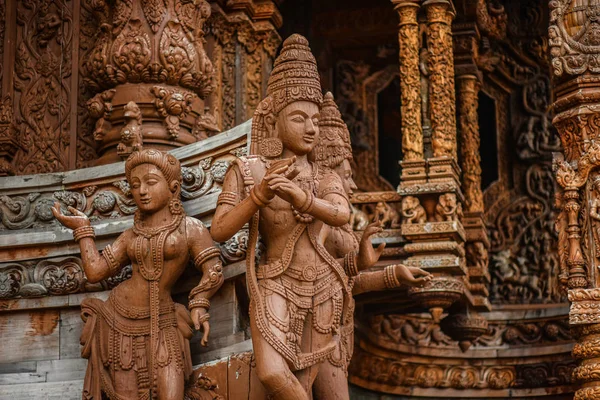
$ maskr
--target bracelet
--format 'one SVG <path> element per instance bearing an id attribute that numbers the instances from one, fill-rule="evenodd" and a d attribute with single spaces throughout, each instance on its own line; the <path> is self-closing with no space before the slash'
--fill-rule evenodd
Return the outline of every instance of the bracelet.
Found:
<path id="1" fill-rule="evenodd" d="M 256 185 L 250 192 L 250 196 L 252 200 L 259 208 L 263 208 L 267 206 L 267 205 L 272 201 L 265 198 L 261 198 L 262 194 L 258 191 Z"/>
<path id="2" fill-rule="evenodd" d="M 205 308 L 206 310 L 210 309 L 210 302 L 208 299 L 204 298 L 199 298 L 197 299 L 193 299 L 189 300 L 188 308 L 191 309 L 201 307 L 201 308 Z"/>
<path id="3" fill-rule="evenodd" d="M 205 322 L 209 320 L 210 318 L 210 317 L 209 313 L 206 313 L 199 317 L 198 323 L 201 325 Z"/>
<path id="4" fill-rule="evenodd" d="M 194 264 L 196 267 L 200 267 L 207 259 L 214 257 L 219 257 L 221 254 L 220 250 L 216 247 L 215 246 L 211 246 L 211 247 L 205 249 L 196 255 L 194 259 Z"/>
<path id="5" fill-rule="evenodd" d="M 384 279 L 385 287 L 388 289 L 392 289 L 397 288 L 401 286 L 401 284 L 397 278 L 395 273 L 397 265 L 390 265 L 384 268 Z"/>
<path id="6" fill-rule="evenodd" d="M 344 269 L 346 272 L 348 276 L 355 276 L 359 274 L 358 268 L 356 262 L 357 253 L 354 250 L 353 252 L 347 253 L 344 258 Z"/>
<path id="7" fill-rule="evenodd" d="M 309 213 L 313 206 L 315 199 L 315 197 L 313 193 L 307 190 L 305 190 L 306 197 L 307 197 L 305 201 L 302 205 L 302 206 L 297 209 L 301 214 Z"/>
<path id="8" fill-rule="evenodd" d="M 224 204 L 234 206 L 237 204 L 238 194 L 234 192 L 228 191 L 222 191 L 218 198 L 217 205 Z"/>
<path id="9" fill-rule="evenodd" d="M 94 238 L 95 237 L 95 233 L 93 227 L 89 226 L 85 226 L 77 228 L 73 230 L 73 237 L 76 242 L 78 242 L 82 239 L 88 237 Z"/>

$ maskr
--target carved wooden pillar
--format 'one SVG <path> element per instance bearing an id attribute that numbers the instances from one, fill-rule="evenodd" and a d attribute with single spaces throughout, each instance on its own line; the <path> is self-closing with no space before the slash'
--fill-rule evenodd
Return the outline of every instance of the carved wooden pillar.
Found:
<path id="1" fill-rule="evenodd" d="M 489 279 L 487 263 L 474 266 L 474 282 L 470 278 L 471 269 L 466 264 L 464 243 L 468 238 L 465 228 L 462 206 L 464 201 L 457 156 L 453 45 L 451 27 L 454 11 L 452 3 L 446 0 L 429 0 L 423 3 L 426 19 L 426 43 L 418 43 L 417 11 L 421 9 L 415 1 L 393 1 L 400 16 L 400 69 L 404 86 L 402 96 L 403 140 L 411 138 L 411 129 L 421 131 L 421 105 L 425 105 L 432 127 L 432 152 L 424 151 L 421 132 L 418 137 L 418 148 L 413 142 L 407 143 L 414 147 L 403 146 L 402 175 L 398 192 L 402 197 L 402 235 L 409 242 L 403 247 L 408 255 L 405 264 L 428 270 L 434 274 L 434 279 L 423 287 L 410 289 L 410 296 L 430 311 L 435 321 L 439 322 L 444 311 L 452 310 L 442 323 L 449 335 L 461 342 L 461 348 L 466 350 L 474 339 L 486 331 L 487 321 L 475 312 L 473 308 L 488 309 L 486 284 Z M 461 108 L 466 136 L 477 134 L 477 87 L 474 80 L 465 80 Z M 470 141 L 476 153 L 467 160 L 471 172 L 480 177 L 477 137 Z M 479 232 L 481 238 L 471 235 L 471 240 L 484 241 L 482 245 L 469 250 L 473 252 L 479 251 L 487 256 L 485 231 Z M 479 194 L 471 193 L 470 201 L 482 210 L 481 188 L 479 183 Z M 470 177 L 474 182 L 470 189 L 479 182 L 476 177 Z M 422 86 L 422 78 L 427 82 Z"/>
<path id="2" fill-rule="evenodd" d="M 192 143 L 203 138 L 200 126 L 204 116 L 204 100 L 214 89 L 213 67 L 204 49 L 204 23 L 211 13 L 210 5 L 204 0 L 192 2 L 182 0 L 119 2 L 114 3 L 101 0 L 87 4 L 97 25 L 95 44 L 83 55 L 82 72 L 86 86 L 97 95 L 88 102 L 88 110 L 96 122 L 94 137 L 98 145 L 99 158 L 97 164 L 113 162 L 129 155 L 123 148 L 130 148 L 132 131 L 126 128 L 126 121 L 134 115 L 142 121 L 141 132 L 145 146 L 166 150 Z M 130 102 L 136 103 L 140 111 L 126 111 L 125 106 Z"/>
<path id="3" fill-rule="evenodd" d="M 480 212 L 484 210 L 483 199 L 483 194 L 481 188 L 481 161 L 479 149 L 480 145 L 480 140 L 477 107 L 478 109 L 478 93 L 480 85 L 478 77 L 473 75 L 463 75 L 458 77 L 459 122 L 461 141 L 461 157 L 462 179 L 462 187 L 465 198 L 464 208 L 465 212 Z"/>
<path id="4" fill-rule="evenodd" d="M 428 64 L 429 74 L 429 105 L 432 128 L 432 145 L 434 158 L 447 156 L 456 158 L 457 153 L 456 138 L 456 130 L 454 72 L 454 67 L 451 24 L 455 14 L 453 4 L 448 0 L 427 0 L 423 4 L 426 9 L 427 17 L 427 44 L 429 56 Z"/>
<path id="5" fill-rule="evenodd" d="M 487 286 L 490 280 L 488 265 L 488 255 L 489 241 L 483 218 L 484 206 L 481 179 L 480 137 L 478 119 L 478 94 L 480 87 L 479 76 L 472 74 L 465 74 L 457 76 L 461 165 L 462 173 L 462 188 L 465 198 L 463 223 L 466 233 L 465 251 L 471 289 L 474 296 L 474 302 L 477 307 L 489 311 L 490 305 L 488 298 L 489 294 Z"/>
<path id="6" fill-rule="evenodd" d="M 597 55 L 600 50 L 598 8 L 581 1 L 555 0 L 550 3 L 549 43 L 553 73 L 555 102 L 553 106 L 556 114 L 552 122 L 560 134 L 564 154 L 557 154 L 554 161 L 557 182 L 562 189 L 556 198 L 561 211 L 556 220 L 560 266 L 559 282 L 563 289 L 568 289 L 568 298 L 571 303 L 569 321 L 578 341 L 573 350 L 573 356 L 581 363 L 573 372 L 573 379 L 580 387 L 575 394 L 575 400 L 600 399 L 600 342 L 598 338 L 600 323 L 600 238 L 600 129 L 597 122 L 600 117 L 600 69 L 597 62 Z"/>
<path id="7" fill-rule="evenodd" d="M 419 67 L 420 42 L 419 37 L 419 26 L 417 17 L 420 7 L 418 0 L 391 0 L 399 17 L 398 31 L 401 96 L 401 119 L 402 145 L 403 159 L 401 163 L 402 168 L 401 185 L 424 182 L 426 178 L 423 143 L 421 95 L 421 77 Z"/>
<path id="8" fill-rule="evenodd" d="M 421 117 L 421 102 L 419 60 L 419 26 L 417 20 L 417 14 L 420 7 L 417 0 L 391 0 L 399 16 L 398 35 L 400 49 L 399 53 L 401 96 L 402 143 L 403 161 L 423 160 L 423 143 Z"/>

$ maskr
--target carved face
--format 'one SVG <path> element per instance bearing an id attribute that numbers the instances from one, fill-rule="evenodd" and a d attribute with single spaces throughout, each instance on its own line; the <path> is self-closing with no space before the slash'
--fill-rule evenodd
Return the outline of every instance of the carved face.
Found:
<path id="1" fill-rule="evenodd" d="M 349 160 L 344 159 L 342 163 L 335 168 L 335 172 L 340 176 L 344 190 L 346 194 L 351 195 L 357 188 L 352 176 L 352 169 Z"/>
<path id="2" fill-rule="evenodd" d="M 297 155 L 304 155 L 309 153 L 314 147 L 317 142 L 319 131 L 318 127 L 319 111 L 319 107 L 314 103 L 306 101 L 298 101 L 290 104 L 281 111 L 277 118 L 276 127 L 279 138 L 282 142 L 284 149 L 288 149 Z"/>
<path id="3" fill-rule="evenodd" d="M 159 168 L 152 164 L 140 164 L 132 170 L 130 182 L 131 192 L 135 202 L 138 207 L 142 212 L 151 214 L 161 210 L 168 205 L 173 195 L 168 183 Z"/>

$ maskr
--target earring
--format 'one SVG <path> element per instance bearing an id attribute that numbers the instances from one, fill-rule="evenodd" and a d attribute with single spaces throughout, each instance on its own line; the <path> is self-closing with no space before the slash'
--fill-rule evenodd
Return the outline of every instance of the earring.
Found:
<path id="1" fill-rule="evenodd" d="M 260 152 L 263 156 L 271 158 L 277 157 L 281 155 L 283 151 L 283 146 L 281 140 L 277 138 L 267 138 L 263 139 L 260 145 Z"/>

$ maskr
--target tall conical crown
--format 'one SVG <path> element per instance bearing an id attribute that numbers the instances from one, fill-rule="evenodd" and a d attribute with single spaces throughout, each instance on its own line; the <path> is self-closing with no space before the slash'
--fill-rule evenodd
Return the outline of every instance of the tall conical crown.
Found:
<path id="1" fill-rule="evenodd" d="M 349 131 L 341 116 L 340 112 L 331 92 L 326 92 L 321 109 L 319 123 L 319 141 L 313 152 L 314 161 L 323 166 L 330 168 L 334 168 L 341 164 L 344 159 L 352 159 L 352 151 Z"/>
<path id="2" fill-rule="evenodd" d="M 267 92 L 268 96 L 272 97 L 274 110 L 277 114 L 288 105 L 295 101 L 308 101 L 316 103 L 320 105 L 323 99 L 321 89 L 319 75 L 315 58 L 311 52 L 307 39 L 301 35 L 297 34 L 293 34 L 284 41 L 282 49 L 274 64 L 274 68 L 268 81 Z"/>

